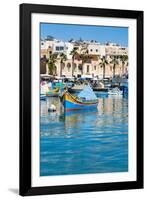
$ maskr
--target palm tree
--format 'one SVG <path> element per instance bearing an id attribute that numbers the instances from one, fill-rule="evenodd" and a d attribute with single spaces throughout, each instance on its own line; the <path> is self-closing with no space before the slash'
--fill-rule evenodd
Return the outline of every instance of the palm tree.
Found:
<path id="1" fill-rule="evenodd" d="M 105 77 L 105 68 L 108 63 L 108 61 L 104 55 L 101 59 L 101 62 L 99 64 L 102 69 L 103 67 L 103 80 Z"/>
<path id="2" fill-rule="evenodd" d="M 124 73 L 124 68 L 125 64 L 128 60 L 128 55 L 124 55 L 120 56 L 120 59 L 122 63 L 122 76 Z"/>
<path id="3" fill-rule="evenodd" d="M 88 49 L 86 48 L 82 48 L 81 50 L 80 57 L 81 61 L 82 60 L 81 69 L 81 73 L 83 76 L 83 67 L 84 63 L 86 63 L 90 57 L 89 58 Z"/>
<path id="4" fill-rule="evenodd" d="M 77 49 L 79 48 L 75 47 L 74 47 L 72 51 L 71 50 L 70 55 L 72 55 L 72 77 L 74 74 L 74 64 L 75 56 L 78 55 Z"/>
<path id="5" fill-rule="evenodd" d="M 47 70 L 46 69 L 47 59 L 45 54 L 40 60 L 40 74 L 45 74 Z"/>
<path id="6" fill-rule="evenodd" d="M 118 58 L 118 56 L 113 56 L 111 62 L 109 63 L 113 64 L 113 79 L 115 76 L 116 65 L 120 64 L 119 63 Z"/>
<path id="7" fill-rule="evenodd" d="M 68 59 L 67 58 L 66 54 L 62 53 L 60 55 L 60 78 L 62 75 L 62 71 L 64 62 Z"/>
<path id="8" fill-rule="evenodd" d="M 49 72 L 51 75 L 55 75 L 56 73 L 56 65 L 57 59 L 57 55 L 52 53 L 49 53 L 49 58 L 47 64 L 48 64 L 48 68 Z"/>

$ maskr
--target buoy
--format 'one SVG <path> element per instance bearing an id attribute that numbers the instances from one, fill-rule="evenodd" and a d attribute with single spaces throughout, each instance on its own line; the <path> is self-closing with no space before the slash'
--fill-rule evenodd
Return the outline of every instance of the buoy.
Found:
<path id="1" fill-rule="evenodd" d="M 49 112 L 55 112 L 56 110 L 56 106 L 53 104 L 51 104 L 51 105 L 48 109 Z"/>

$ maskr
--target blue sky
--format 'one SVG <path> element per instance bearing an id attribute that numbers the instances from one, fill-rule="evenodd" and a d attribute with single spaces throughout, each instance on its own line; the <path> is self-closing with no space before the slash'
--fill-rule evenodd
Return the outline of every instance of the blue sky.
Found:
<path id="1" fill-rule="evenodd" d="M 85 40 L 96 40 L 101 43 L 110 42 L 118 43 L 119 44 L 123 46 L 128 46 L 128 28 L 126 27 L 116 27 L 100 26 L 96 26 L 80 25 L 60 24 L 41 23 L 41 38 L 45 38 L 48 35 L 50 35 L 58 39 L 65 41 L 67 41 L 72 38 L 74 39 L 78 39 L 81 38 Z"/>

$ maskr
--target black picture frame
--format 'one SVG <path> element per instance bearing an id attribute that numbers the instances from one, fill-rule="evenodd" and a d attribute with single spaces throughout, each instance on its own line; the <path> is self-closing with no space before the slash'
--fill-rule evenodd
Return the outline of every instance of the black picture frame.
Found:
<path id="1" fill-rule="evenodd" d="M 60 6 L 48 5 L 22 4 L 20 6 L 20 159 L 20 163 L 19 170 L 20 168 L 19 181 L 19 194 L 23 196 L 34 195 L 53 194 L 66 193 L 89 192 L 99 191 L 118 190 L 136 189 L 143 188 L 143 11 L 121 10 L 108 9 L 90 8 Z M 136 157 L 137 161 L 137 181 L 122 182 L 102 183 L 85 184 L 60 186 L 31 187 L 31 182 L 31 128 L 31 13 L 40 13 L 63 14 L 85 16 L 117 17 L 121 18 L 136 19 L 137 21 L 137 89 L 137 125 L 137 153 Z"/>

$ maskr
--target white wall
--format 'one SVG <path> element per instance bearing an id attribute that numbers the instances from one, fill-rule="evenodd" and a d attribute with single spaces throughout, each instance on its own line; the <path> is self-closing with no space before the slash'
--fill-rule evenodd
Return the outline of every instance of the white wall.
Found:
<path id="1" fill-rule="evenodd" d="M 147 20 L 147 11 L 146 0 L 129 0 L 131 1 L 125 0 L 121 1 L 115 0 L 71 0 L 44 0 L 34 1 L 5 0 L 1 1 L 0 10 L 0 49 L 1 53 L 0 72 L 0 92 L 1 96 L 0 101 L 0 142 L 0 199 L 4 200 L 6 199 L 17 200 L 22 198 L 15 193 L 18 189 L 18 153 L 19 151 L 18 146 L 19 128 L 18 130 L 19 122 L 19 116 L 18 118 L 19 110 L 18 111 L 19 100 L 18 102 L 19 95 L 18 91 L 19 87 L 19 50 L 18 46 L 19 42 L 19 17 L 18 4 L 23 2 L 32 3 L 57 4 L 73 6 L 84 6 L 106 8 L 134 9 L 141 10 L 145 10 L 145 23 Z M 108 200 L 113 199 L 113 200 L 136 199 L 147 199 L 146 194 L 147 196 L 147 176 L 145 172 L 145 190 L 137 190 L 105 192 L 92 193 L 78 194 L 58 195 L 46 196 L 41 196 L 41 199 L 72 200 L 79 199 L 83 200 L 98 199 Z M 145 169 L 147 172 L 147 155 L 145 161 Z M 145 35 L 147 35 L 147 24 L 145 27 Z M 31 197 L 31 199 L 40 199 L 39 195 L 38 197 Z M 146 130 L 145 132 L 145 144 L 147 141 Z M 147 94 L 145 94 L 145 102 L 147 102 Z M 145 145 L 145 152 L 147 152 L 147 145 Z M 145 67 L 147 67 L 147 63 L 145 60 Z M 145 68 L 145 73 L 147 77 L 147 71 Z M 145 85 L 147 85 L 147 78 L 145 81 Z M 8 45 L 6 45 L 7 41 L 8 37 Z M 145 55 L 147 52 L 145 48 L 145 50 Z M 147 108 L 147 106 L 145 106 L 145 111 Z M 145 39 L 145 45 L 147 42 Z M 30 197 L 25 198 L 29 199 Z"/>
<path id="2" fill-rule="evenodd" d="M 65 42 L 65 44 L 68 49 L 66 49 L 66 50 L 67 59 L 72 59 L 72 55 L 70 54 L 73 49 L 73 44 L 68 42 Z"/>
<path id="3" fill-rule="evenodd" d="M 53 53 L 63 53 L 65 48 L 65 43 L 62 41 L 56 41 L 58 42 L 54 42 L 53 45 Z M 56 47 L 62 47 L 64 49 L 62 50 L 56 50 Z"/>

